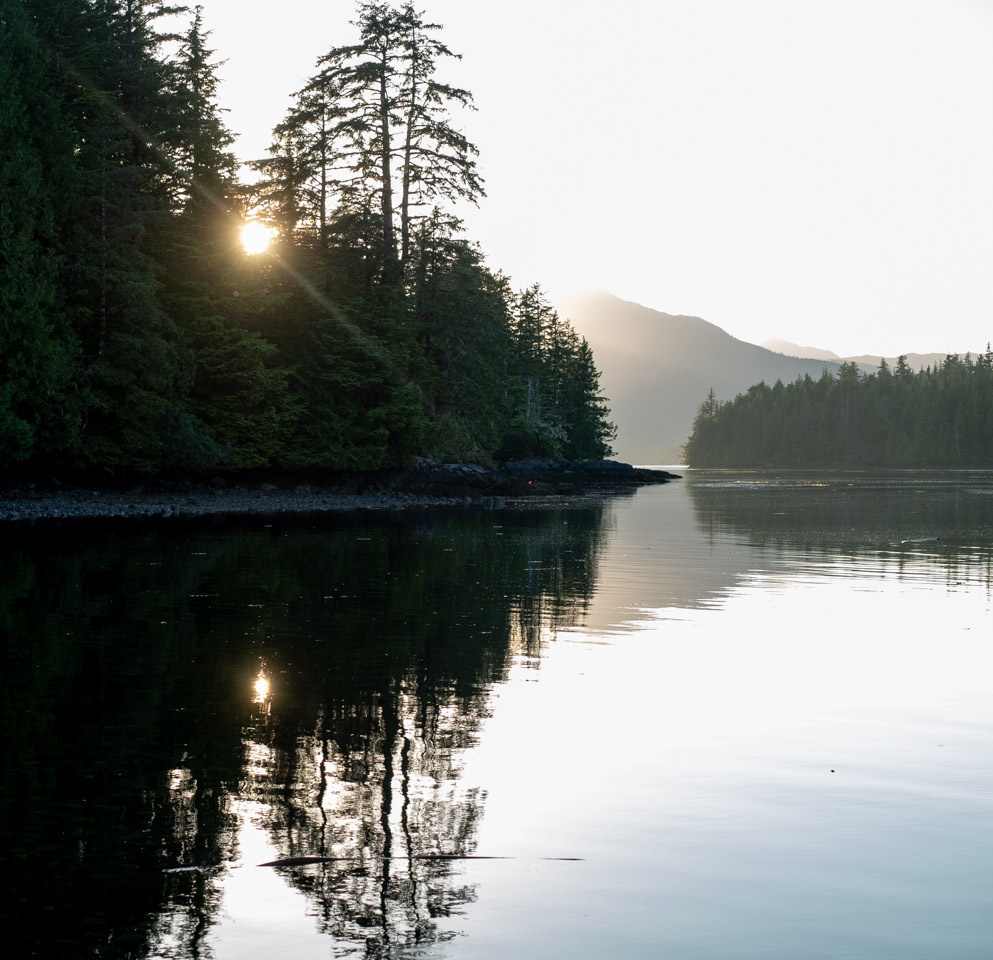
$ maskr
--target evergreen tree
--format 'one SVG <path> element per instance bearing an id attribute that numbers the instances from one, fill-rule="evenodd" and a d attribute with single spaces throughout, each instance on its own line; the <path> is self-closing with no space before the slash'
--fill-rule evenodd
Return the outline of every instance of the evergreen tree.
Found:
<path id="1" fill-rule="evenodd" d="M 606 398 L 600 394 L 600 373 L 596 366 L 592 350 L 587 340 L 582 337 L 567 360 L 562 388 L 563 397 L 562 404 L 566 421 L 566 441 L 563 447 L 563 454 L 569 459 L 605 459 L 613 453 L 610 443 L 616 436 L 616 427 L 610 421 Z"/>
<path id="2" fill-rule="evenodd" d="M 162 308 L 156 264 L 148 246 L 149 233 L 168 213 L 163 175 L 170 162 L 162 146 L 172 123 L 165 71 L 157 52 L 161 39 L 153 30 L 154 21 L 168 10 L 160 3 L 131 0 L 118 4 L 63 3 L 52 7 L 35 0 L 37 20 L 44 24 L 46 45 L 55 58 L 60 80 L 60 111 L 72 137 L 73 179 L 58 199 L 58 219 L 67 304 L 81 352 L 80 380 L 85 402 L 82 431 L 83 453 L 89 462 L 148 470 L 185 461 L 198 440 L 195 424 L 184 408 L 185 379 L 177 330 Z"/>
<path id="3" fill-rule="evenodd" d="M 508 285 L 505 278 L 493 275 L 484 267 L 479 250 L 458 235 L 459 224 L 438 212 L 421 226 L 414 249 L 413 282 L 417 335 L 426 364 L 422 377 L 431 425 L 429 452 L 444 460 L 488 461 L 501 442 L 508 414 L 507 383 L 513 357 L 513 345 L 508 324 Z"/>
<path id="4" fill-rule="evenodd" d="M 72 377 L 77 345 L 67 320 L 60 277 L 61 263 L 56 246 L 56 212 L 52 196 L 65 181 L 69 162 L 68 142 L 50 81 L 49 62 L 43 53 L 33 22 L 21 0 L 0 0 L 0 142 L 5 146 L 0 154 L 0 467 L 35 456 L 54 455 L 73 449 L 78 434 L 79 411 Z"/>
<path id="5" fill-rule="evenodd" d="M 188 408 L 207 436 L 195 452 L 202 463 L 218 462 L 237 467 L 267 466 L 279 460 L 295 414 L 287 382 L 288 373 L 275 346 L 258 331 L 245 328 L 245 317 L 254 271 L 241 268 L 245 255 L 237 236 L 242 222 L 234 156 L 226 149 L 234 139 L 221 120 L 217 98 L 216 66 L 202 22 L 202 9 L 197 7 L 176 55 L 169 65 L 176 126 L 176 147 L 172 153 L 177 211 L 169 220 L 158 245 L 165 281 L 162 299 L 181 334 L 189 384 Z"/>
<path id="6" fill-rule="evenodd" d="M 325 197 L 330 180 L 348 209 L 375 209 L 380 220 L 383 280 L 388 284 L 401 281 L 410 253 L 414 221 L 428 214 L 439 199 L 477 199 L 484 191 L 475 167 L 476 148 L 452 126 L 448 114 L 451 105 L 471 106 L 470 92 L 441 83 L 434 77 L 439 59 L 456 56 L 433 35 L 442 27 L 424 21 L 409 2 L 398 9 L 379 3 L 363 3 L 359 8 L 359 43 L 332 48 L 319 62 L 323 69 L 305 90 L 295 119 L 320 125 L 317 173 L 321 178 L 320 196 Z M 333 146 L 336 154 L 332 175 L 326 159 Z"/>
<path id="7" fill-rule="evenodd" d="M 180 38 L 178 54 L 168 63 L 173 104 L 174 127 L 169 136 L 171 159 L 177 170 L 177 186 L 181 205 L 187 212 L 203 207 L 217 212 L 228 234 L 236 224 L 237 207 L 235 202 L 237 161 L 229 149 L 235 138 L 220 118 L 216 69 L 221 64 L 213 60 L 214 51 L 206 46 L 210 33 L 203 28 L 202 7 L 197 5 L 188 29 Z"/>
<path id="8" fill-rule="evenodd" d="M 511 328 L 516 350 L 514 373 L 510 381 L 511 417 L 501 454 L 508 457 L 557 456 L 600 458 L 610 454 L 609 442 L 616 432 L 609 422 L 605 399 L 599 396 L 599 378 L 588 343 L 577 336 L 569 323 L 552 309 L 539 285 L 535 284 L 517 294 L 513 301 Z"/>

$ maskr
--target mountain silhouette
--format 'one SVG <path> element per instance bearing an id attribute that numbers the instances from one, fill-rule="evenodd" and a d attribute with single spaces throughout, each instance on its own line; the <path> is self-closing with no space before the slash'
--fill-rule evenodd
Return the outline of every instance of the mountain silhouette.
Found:
<path id="1" fill-rule="evenodd" d="M 598 290 L 570 297 L 556 308 L 589 343 L 601 374 L 601 392 L 607 398 L 618 432 L 614 445 L 618 459 L 637 464 L 670 464 L 679 462 L 679 449 L 691 432 L 694 417 L 711 387 L 719 400 L 730 400 L 761 380 L 773 385 L 778 378 L 786 384 L 807 373 L 817 380 L 825 368 L 834 374 L 840 364 L 823 360 L 790 357 L 737 339 L 715 325 L 698 317 L 666 314 Z"/>
<path id="2" fill-rule="evenodd" d="M 840 364 L 844 359 L 832 351 L 826 349 L 810 346 L 803 346 L 781 339 L 771 339 L 763 342 L 760 346 L 777 353 L 800 358 L 832 361 Z"/>
<path id="3" fill-rule="evenodd" d="M 897 363 L 897 357 L 883 357 L 871 355 L 864 355 L 841 357 L 831 351 L 816 347 L 802 346 L 780 339 L 766 340 L 760 345 L 772 351 L 794 357 L 841 362 L 855 362 L 863 373 L 876 373 L 883 358 L 891 368 Z M 947 353 L 909 353 L 904 355 L 907 365 L 916 372 L 929 367 L 937 367 L 946 359 Z"/>

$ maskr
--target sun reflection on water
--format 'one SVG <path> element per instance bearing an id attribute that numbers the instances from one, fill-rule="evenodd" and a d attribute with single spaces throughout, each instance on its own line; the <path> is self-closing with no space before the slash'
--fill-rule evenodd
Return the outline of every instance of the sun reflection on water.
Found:
<path id="1" fill-rule="evenodd" d="M 259 667 L 259 671 L 253 682 L 252 687 L 253 694 L 252 699 L 253 703 L 261 706 L 266 713 L 268 713 L 271 705 L 272 691 L 271 682 L 265 671 L 265 664 L 261 663 Z"/>

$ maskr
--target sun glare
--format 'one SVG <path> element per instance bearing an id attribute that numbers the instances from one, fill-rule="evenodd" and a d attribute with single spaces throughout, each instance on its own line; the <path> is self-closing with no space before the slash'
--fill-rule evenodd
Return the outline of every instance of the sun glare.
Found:
<path id="1" fill-rule="evenodd" d="M 241 242 L 246 254 L 252 255 L 265 252 L 276 234 L 275 229 L 257 221 L 251 221 L 244 224 L 240 233 Z"/>

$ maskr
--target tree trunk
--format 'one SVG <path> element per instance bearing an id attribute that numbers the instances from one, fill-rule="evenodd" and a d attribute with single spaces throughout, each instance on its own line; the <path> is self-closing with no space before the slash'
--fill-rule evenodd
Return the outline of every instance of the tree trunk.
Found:
<path id="1" fill-rule="evenodd" d="M 388 63 L 388 51 L 384 46 L 382 50 L 381 67 L 379 82 L 380 88 L 379 116 L 381 135 L 381 164 L 382 192 L 381 205 L 383 221 L 383 279 L 386 284 L 397 283 L 402 279 L 393 220 L 394 212 L 393 206 L 391 170 L 391 146 L 389 122 L 390 116 L 390 108 L 387 71 Z"/>

